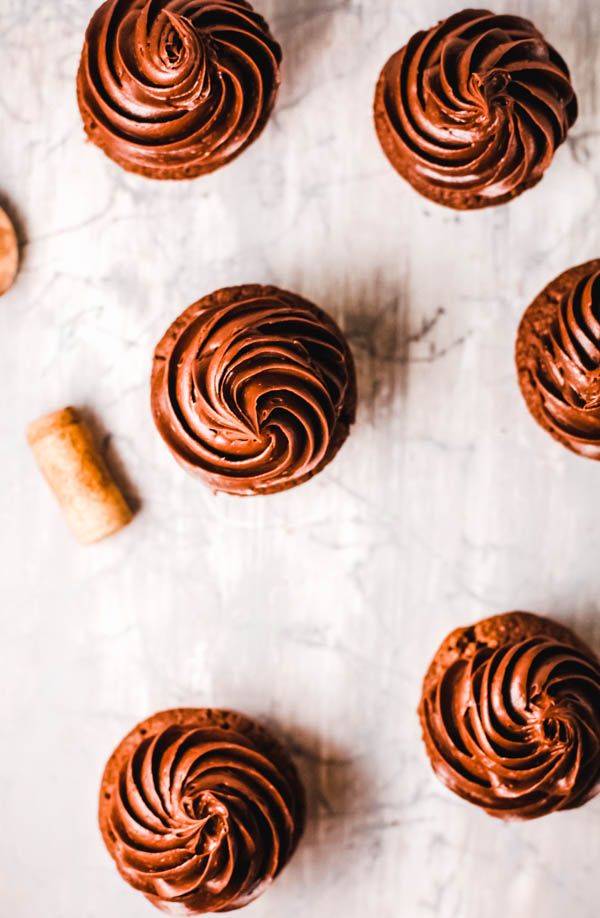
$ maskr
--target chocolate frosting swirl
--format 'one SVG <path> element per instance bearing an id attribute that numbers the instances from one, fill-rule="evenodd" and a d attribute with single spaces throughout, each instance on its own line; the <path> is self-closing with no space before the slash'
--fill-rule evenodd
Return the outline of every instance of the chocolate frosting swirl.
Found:
<path id="1" fill-rule="evenodd" d="M 78 75 L 78 100 L 86 131 L 91 140 L 124 168 L 156 179 L 189 178 L 213 171 L 233 159 L 260 134 L 273 107 L 280 80 L 281 49 L 271 35 L 265 21 L 243 0 L 107 0 L 95 13 L 88 27 Z"/>
<path id="2" fill-rule="evenodd" d="M 156 715 L 142 724 L 120 745 L 107 766 L 101 792 L 100 817 L 104 838 L 123 878 L 161 910 L 175 916 L 227 911 L 242 907 L 260 895 L 284 867 L 296 848 L 304 823 L 304 795 L 293 765 L 278 742 L 243 716 L 229 712 L 183 710 Z"/>
<path id="3" fill-rule="evenodd" d="M 495 15 L 488 11 L 468 9 L 455 14 L 428 31 L 419 32 L 385 65 L 378 83 L 375 108 L 376 126 L 383 148 L 397 170 L 422 194 L 440 203 L 462 210 L 503 203 L 538 183 L 577 116 L 577 104 L 566 63 L 529 20 L 510 15 Z"/>
<path id="4" fill-rule="evenodd" d="M 216 489 L 242 495 L 274 492 L 303 482 L 331 460 L 347 436 L 354 418 L 356 395 L 354 362 L 343 335 L 330 316 L 297 295 L 274 287 L 248 286 L 222 289 L 189 307 L 173 324 L 155 350 L 152 380 L 152 411 L 157 428 L 181 465 Z"/>
<path id="5" fill-rule="evenodd" d="M 533 819 L 556 810 L 575 808 L 600 790 L 600 664 L 583 650 L 542 633 L 519 640 L 509 640 L 497 647 L 483 641 L 464 644 L 465 651 L 439 670 L 425 689 L 420 711 L 425 743 L 435 772 L 450 789 L 470 802 L 482 807 L 492 815 L 505 818 Z"/>
<path id="6" fill-rule="evenodd" d="M 528 382 L 536 392 L 543 422 L 558 439 L 575 452 L 587 457 L 600 460 L 600 262 L 596 261 L 564 275 L 548 288 L 546 294 L 550 295 L 548 320 L 540 334 L 523 326 L 520 348 L 528 349 Z"/>

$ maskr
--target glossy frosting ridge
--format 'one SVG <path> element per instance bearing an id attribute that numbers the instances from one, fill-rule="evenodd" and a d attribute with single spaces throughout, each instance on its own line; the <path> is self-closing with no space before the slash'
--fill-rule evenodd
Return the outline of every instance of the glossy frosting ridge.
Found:
<path id="1" fill-rule="evenodd" d="M 376 127 L 383 147 L 394 167 L 423 194 L 440 203 L 460 209 L 476 208 L 506 202 L 539 181 L 577 116 L 577 103 L 566 63 L 529 20 L 510 15 L 496 15 L 486 10 L 467 9 L 412 37 L 407 45 L 389 59 L 382 72 L 377 88 L 375 106 Z"/>
<path id="2" fill-rule="evenodd" d="M 152 380 L 152 410 L 157 429 L 180 463 L 215 489 L 241 495 L 275 492 L 307 480 L 331 460 L 346 438 L 355 413 L 356 385 L 353 359 L 342 332 L 327 314 L 297 295 L 274 287 L 248 286 L 222 289 L 191 306 L 175 321 L 155 350 Z"/>
<path id="3" fill-rule="evenodd" d="M 280 745 L 249 720 L 232 712 L 182 711 L 159 714 L 138 726 L 120 745 L 107 766 L 101 792 L 100 817 L 103 836 L 123 878 L 161 910 L 172 915 L 198 914 L 238 909 L 258 897 L 284 867 L 294 851 L 304 826 L 304 795 L 294 767 Z"/>
<path id="4" fill-rule="evenodd" d="M 263 18 L 244 0 L 107 0 L 95 13 L 88 26 L 78 76 L 78 100 L 86 131 L 91 140 L 126 169 L 155 178 L 190 178 L 212 171 L 230 161 L 256 138 L 264 126 L 273 107 L 280 80 L 281 51 Z"/>
<path id="5" fill-rule="evenodd" d="M 518 619 L 526 613 L 515 613 L 516 628 L 507 631 L 495 625 L 485 633 L 476 627 L 455 632 L 453 646 L 443 644 L 425 680 L 420 712 L 424 740 L 435 773 L 452 791 L 495 816 L 505 818 L 533 819 L 555 811 L 579 806 L 600 790 L 600 665 L 592 653 L 565 628 L 561 632 L 541 617 L 532 628 L 532 616 L 527 616 L 526 628 L 520 629 Z"/>

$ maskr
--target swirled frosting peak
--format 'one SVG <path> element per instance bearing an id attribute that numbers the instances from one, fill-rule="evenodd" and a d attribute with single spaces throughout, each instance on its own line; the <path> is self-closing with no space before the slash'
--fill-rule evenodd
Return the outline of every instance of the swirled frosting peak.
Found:
<path id="1" fill-rule="evenodd" d="M 600 666 L 595 656 L 567 631 L 534 616 L 518 613 L 489 620 L 493 625 L 486 630 L 485 623 L 455 633 L 442 646 L 426 678 L 420 712 L 425 744 L 435 772 L 452 791 L 497 817 L 531 819 L 559 810 L 577 807 L 600 790 Z M 519 617 L 525 618 L 525 628 L 520 628 Z M 503 619 L 509 618 L 509 629 L 505 630 Z"/>
<path id="2" fill-rule="evenodd" d="M 100 796 L 100 824 L 105 842 L 123 878 L 161 910 L 171 915 L 190 915 L 239 909 L 260 895 L 283 868 L 295 850 L 304 825 L 304 795 L 296 771 L 282 747 L 262 729 L 243 716 L 232 712 L 185 709 L 160 713 L 139 725 L 118 747 L 105 769 Z"/>
<path id="3" fill-rule="evenodd" d="M 574 452 L 600 461 L 600 261 L 593 261 L 565 273 L 550 284 L 526 311 L 520 326 L 517 342 L 516 355 L 520 384 L 529 407 L 536 418 L 553 436 Z"/>
<path id="4" fill-rule="evenodd" d="M 191 178 L 218 169 L 243 151 L 261 132 L 273 107 L 280 80 L 281 51 L 264 21 L 245 0 L 107 0 L 95 13 L 88 27 L 78 75 L 78 102 L 88 137 L 124 168 L 157 179 Z"/>
<path id="5" fill-rule="evenodd" d="M 577 116 L 577 104 L 566 63 L 529 21 L 513 15 L 495 15 L 488 11 L 468 9 L 455 14 L 428 31 L 419 32 L 386 63 L 378 82 L 375 101 L 375 118 L 378 137 L 391 163 L 419 192 L 436 202 L 459 209 L 472 209 L 503 203 L 538 183 Z"/>
<path id="6" fill-rule="evenodd" d="M 330 317 L 300 296 L 274 287 L 250 285 L 220 290 L 191 305 L 172 325 L 155 350 L 152 378 L 152 410 L 157 429 L 181 465 L 215 489 L 241 495 L 268 493 L 295 486 L 317 473 L 331 460 L 345 440 L 354 419 L 356 396 L 354 362 L 343 334 Z"/>

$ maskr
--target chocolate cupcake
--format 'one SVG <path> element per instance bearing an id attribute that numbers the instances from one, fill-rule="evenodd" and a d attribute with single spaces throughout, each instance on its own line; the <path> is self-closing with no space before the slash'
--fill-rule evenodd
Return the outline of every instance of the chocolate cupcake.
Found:
<path id="1" fill-rule="evenodd" d="M 78 101 L 87 136 L 125 170 L 156 179 L 190 179 L 213 171 L 234 159 L 261 133 L 272 111 L 280 81 L 281 50 L 264 20 L 245 0 L 107 0 L 95 13 L 88 26 L 77 79 Z"/>
<path id="2" fill-rule="evenodd" d="M 451 633 L 440 646 L 425 677 L 419 712 L 426 749 L 435 773 L 450 790 L 494 816 L 502 818 L 533 819 L 555 811 L 578 807 L 600 790 L 600 663 L 591 650 L 567 628 L 540 616 L 519 612 L 496 616 Z"/>
<path id="3" fill-rule="evenodd" d="M 573 452 L 585 457 L 600 460 L 600 260 L 595 260 L 565 272 L 543 290 L 525 312 L 520 324 L 516 345 L 516 363 L 520 387 L 530 412 L 539 424 L 557 440 Z"/>
<path id="4" fill-rule="evenodd" d="M 539 182 L 577 117 L 577 103 L 566 63 L 529 20 L 510 15 L 495 15 L 489 11 L 467 9 L 416 35 L 386 63 L 378 81 L 375 98 L 375 125 L 380 142 L 393 167 L 420 193 L 435 202 L 463 211 L 507 202 Z"/>
<path id="5" fill-rule="evenodd" d="M 8 216 L 2 208 L 0 208 L 0 296 L 7 292 L 14 282 L 17 274 L 19 257 L 18 243 L 14 227 Z"/>
<path id="6" fill-rule="evenodd" d="M 107 763 L 102 780 L 99 802 L 99 822 L 104 841 L 122 877 L 167 915 L 189 915 L 227 911 L 243 907 L 263 893 L 293 855 L 304 828 L 305 800 L 302 784 L 287 752 L 267 731 L 243 715 L 234 712 L 205 709 L 178 709 L 158 713 L 139 724 L 123 739 Z"/>
<path id="7" fill-rule="evenodd" d="M 155 426 L 180 464 L 215 490 L 240 495 L 266 494 L 294 487 L 315 475 L 334 457 L 345 440 L 355 417 L 356 383 L 353 358 L 342 332 L 327 314 L 298 295 L 272 287 L 249 285 L 220 289 L 190 306 L 170 327 L 156 348 L 152 369 L 151 402 Z"/>

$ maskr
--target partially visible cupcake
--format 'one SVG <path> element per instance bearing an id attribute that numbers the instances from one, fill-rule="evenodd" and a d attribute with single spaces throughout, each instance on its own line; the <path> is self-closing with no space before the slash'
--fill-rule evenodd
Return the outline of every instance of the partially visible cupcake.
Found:
<path id="1" fill-rule="evenodd" d="M 342 331 L 326 313 L 298 295 L 275 287 L 249 285 L 220 289 L 193 304 L 178 317 L 156 347 L 152 369 L 151 404 L 156 427 L 180 465 L 215 490 L 238 495 L 268 494 L 291 488 L 314 476 L 332 460 L 348 436 L 356 412 L 356 380 L 353 358 Z"/>
<path id="2" fill-rule="evenodd" d="M 19 257 L 18 243 L 14 227 L 8 216 L 2 208 L 0 208 L 0 296 L 7 292 L 14 282 L 17 274 Z"/>
<path id="3" fill-rule="evenodd" d="M 568 628 L 534 614 L 516 612 L 497 616 L 451 633 L 440 646 L 425 676 L 419 712 L 426 749 L 436 775 L 450 790 L 498 818 L 532 819 L 557 811 L 578 807 L 600 791 L 600 664 L 594 653 Z"/>
<path id="4" fill-rule="evenodd" d="M 394 168 L 421 194 L 439 204 L 461 210 L 476 209 L 507 202 L 539 182 L 577 117 L 577 102 L 566 63 L 530 21 L 511 15 L 496 15 L 486 10 L 465 9 L 430 29 L 418 33 L 385 64 L 377 84 L 374 109 L 376 130 L 383 149 Z"/>
<path id="5" fill-rule="evenodd" d="M 154 715 L 136 726 L 121 742 L 106 765 L 100 790 L 99 821 L 104 841 L 122 877 L 163 912 L 172 915 L 191 915 L 227 911 L 243 907 L 262 894 L 292 857 L 303 831 L 305 818 L 304 789 L 287 751 L 263 728 L 239 713 L 208 709 L 175 709 Z"/>
<path id="6" fill-rule="evenodd" d="M 600 260 L 595 260 L 564 272 L 545 288 L 526 311 L 521 321 L 516 342 L 516 363 L 520 387 L 530 412 L 538 423 L 557 440 L 573 452 L 585 457 L 600 460 Z"/>
<path id="7" fill-rule="evenodd" d="M 264 19 L 244 0 L 107 0 L 95 13 L 88 26 L 77 79 L 78 102 L 87 136 L 123 169 L 155 179 L 190 179 L 215 170 L 238 156 L 262 132 L 274 105 L 280 81 L 281 50 Z"/>

